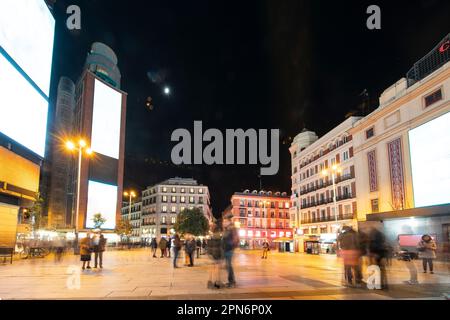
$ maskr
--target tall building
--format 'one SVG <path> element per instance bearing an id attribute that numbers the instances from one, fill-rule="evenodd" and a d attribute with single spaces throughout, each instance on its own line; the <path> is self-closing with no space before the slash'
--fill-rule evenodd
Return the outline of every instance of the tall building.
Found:
<path id="1" fill-rule="evenodd" d="M 31 207 L 39 191 L 39 178 L 46 145 L 47 123 L 55 25 L 55 19 L 43 0 L 5 0 L 0 2 L 0 94 L 2 98 L 0 105 L 0 246 L 13 246 L 15 242 L 18 218 L 24 222 L 20 215 L 24 208 Z"/>
<path id="2" fill-rule="evenodd" d="M 356 215 L 357 211 L 355 173 L 352 135 L 348 132 L 361 117 L 350 117 L 320 138 L 313 132 L 305 130 L 295 137 L 290 148 L 292 163 L 292 207 L 290 211 L 292 219 L 292 224 L 295 228 L 295 251 L 312 253 L 327 252 L 333 252 L 336 239 L 337 231 L 345 225 L 352 225 L 356 228 Z"/>
<path id="3" fill-rule="evenodd" d="M 383 92 L 379 99 L 379 107 L 370 114 L 356 123 L 349 131 L 353 138 L 358 210 L 358 217 L 361 222 L 360 229 L 376 225 L 382 226 L 388 238 L 395 247 L 399 246 L 399 240 L 402 236 L 406 241 L 400 246 L 405 246 L 410 238 L 409 245 L 415 247 L 421 235 L 427 233 L 436 238 L 439 247 L 446 242 L 450 242 L 450 64 L 450 35 L 447 35 L 437 46 L 415 64 L 406 77 L 401 79 Z"/>
<path id="4" fill-rule="evenodd" d="M 68 77 L 61 77 L 58 86 L 55 113 L 51 138 L 51 148 L 48 166 L 49 174 L 49 190 L 46 196 L 48 203 L 48 215 L 49 225 L 58 229 L 67 227 L 72 225 L 71 214 L 74 190 L 70 189 L 72 180 L 71 169 L 73 159 L 69 153 L 64 149 L 65 141 L 73 137 L 73 119 L 75 107 L 75 84 Z"/>
<path id="5" fill-rule="evenodd" d="M 235 192 L 231 198 L 231 208 L 224 209 L 224 215 L 232 214 L 234 223 L 239 229 L 239 234 L 241 246 L 251 248 L 260 248 L 266 239 L 273 248 L 277 246 L 282 251 L 293 251 L 293 231 L 290 222 L 289 210 L 290 204 L 290 197 L 285 193 L 267 191 L 252 191 L 246 190 L 243 192 Z"/>
<path id="6" fill-rule="evenodd" d="M 137 201 L 131 203 L 131 209 L 129 202 L 123 202 L 122 207 L 122 215 L 121 219 L 125 220 L 129 220 L 132 228 L 132 232 L 129 238 L 130 242 L 141 242 L 141 235 L 142 213 L 142 201 L 138 199 Z"/>
<path id="7" fill-rule="evenodd" d="M 209 221 L 212 219 L 212 215 L 210 201 L 210 196 L 208 187 L 200 184 L 194 179 L 175 177 L 149 187 L 142 192 L 142 212 L 141 237 L 142 241 L 147 242 L 154 238 L 160 239 L 161 236 L 169 236 L 173 231 L 172 229 L 177 219 L 177 215 L 185 209 L 191 209 L 196 208 L 200 209 Z"/>
<path id="8" fill-rule="evenodd" d="M 62 77 L 59 82 L 55 116 L 52 125 L 50 160 L 47 166 L 48 192 L 48 217 L 50 226 L 73 228 L 78 221 L 77 230 L 93 228 L 92 216 L 100 212 L 107 220 L 103 228 L 113 230 L 121 215 L 122 191 L 124 158 L 126 99 L 127 94 L 120 90 L 121 75 L 117 65 L 117 58 L 112 49 L 101 43 L 95 42 L 88 54 L 82 74 L 75 87 L 70 79 Z M 81 162 L 78 158 L 78 144 L 81 139 L 86 146 L 81 154 Z M 64 147 L 68 141 L 73 142 L 76 147 L 72 154 Z M 78 182 L 78 165 L 80 161 L 80 194 L 77 198 Z M 86 152 L 88 148 L 93 152 L 89 157 Z M 79 213 L 76 217 L 77 208 Z"/>

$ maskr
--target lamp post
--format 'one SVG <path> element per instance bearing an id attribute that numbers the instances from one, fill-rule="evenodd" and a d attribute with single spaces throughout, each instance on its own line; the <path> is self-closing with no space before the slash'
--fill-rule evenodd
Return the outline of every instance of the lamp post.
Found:
<path id="1" fill-rule="evenodd" d="M 131 218 L 132 202 L 132 198 L 136 197 L 136 195 L 134 191 L 130 190 L 129 192 L 126 191 L 122 194 L 126 197 L 129 197 L 129 212 L 128 219 L 130 222 Z M 129 244 L 129 237 L 127 234 L 127 241 Z"/>
<path id="2" fill-rule="evenodd" d="M 69 151 L 78 150 L 78 157 L 77 180 L 77 195 L 76 200 L 75 223 L 74 230 L 75 234 L 75 242 L 74 253 L 79 255 L 78 240 L 78 229 L 80 198 L 80 194 L 81 166 L 82 162 L 83 150 L 85 155 L 89 156 L 92 154 L 92 150 L 88 147 L 84 139 L 80 139 L 77 144 L 71 141 L 66 141 L 66 147 Z M 73 216 L 72 218 L 72 224 L 73 222 Z"/>
<path id="3" fill-rule="evenodd" d="M 332 181 L 333 189 L 333 195 L 334 211 L 336 226 L 336 230 L 338 227 L 338 217 L 337 219 L 338 211 L 336 194 L 336 183 L 335 178 L 337 173 L 341 173 L 341 169 L 336 165 L 332 165 L 331 170 Z M 326 169 L 322 171 L 322 175 L 325 176 L 329 175 L 328 174 L 328 169 L 327 171 Z"/>

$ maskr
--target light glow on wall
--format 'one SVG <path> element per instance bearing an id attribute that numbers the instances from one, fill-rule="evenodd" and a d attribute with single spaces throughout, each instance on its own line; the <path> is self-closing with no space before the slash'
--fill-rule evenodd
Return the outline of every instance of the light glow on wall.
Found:
<path id="1" fill-rule="evenodd" d="M 90 229 L 94 228 L 94 223 L 92 220 L 93 216 L 98 213 L 101 213 L 102 217 L 106 218 L 106 222 L 102 225 L 101 229 L 114 229 L 116 225 L 116 210 L 117 206 L 118 186 L 101 183 L 95 181 L 89 180 L 88 185 L 88 199 L 86 221 L 86 228 Z"/>
<path id="2" fill-rule="evenodd" d="M 415 207 L 422 207 L 450 203 L 450 112 L 409 131 L 409 140 L 413 183 L 414 199 Z"/>
<path id="3" fill-rule="evenodd" d="M 93 115 L 91 141 L 91 149 L 95 152 L 117 159 L 119 158 L 120 135 L 121 121 L 121 116 L 122 94 L 116 90 L 110 87 L 99 80 L 95 79 L 94 100 Z"/>
<path id="4" fill-rule="evenodd" d="M 55 21 L 44 0 L 0 0 L 0 44 L 3 48 L 48 97 L 49 95 L 50 82 L 55 25 Z M 18 87 L 15 92 L 22 93 Z"/>
<path id="5" fill-rule="evenodd" d="M 10 63 L 4 56 L 0 54 L 0 94 L 1 98 L 0 109 L 0 131 L 9 137 L 42 157 L 44 156 L 47 124 L 48 103 Z"/>

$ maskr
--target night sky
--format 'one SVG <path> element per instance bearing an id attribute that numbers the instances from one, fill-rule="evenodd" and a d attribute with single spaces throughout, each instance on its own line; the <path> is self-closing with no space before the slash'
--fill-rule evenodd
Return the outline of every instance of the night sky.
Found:
<path id="1" fill-rule="evenodd" d="M 289 141 L 305 127 L 316 132 L 320 136 L 339 124 L 349 112 L 358 112 L 365 98 L 359 94 L 366 88 L 369 93 L 369 104 L 373 110 L 381 92 L 406 74 L 413 64 L 434 47 L 450 30 L 450 2 L 445 0 L 359 1 L 263 1 L 145 1 L 55 0 L 54 13 L 57 20 L 51 98 L 54 107 L 59 76 L 67 76 L 77 82 L 91 44 L 96 41 L 105 43 L 116 52 L 122 76 L 121 89 L 128 93 L 124 187 L 138 190 L 171 177 L 191 177 L 209 186 L 214 215 L 218 215 L 228 205 L 231 194 L 236 191 L 259 189 L 259 166 L 174 166 L 170 160 L 171 149 L 176 144 L 170 141 L 172 130 L 186 128 L 193 133 L 193 120 L 203 120 L 203 128 L 233 129 L 240 128 L 277 128 L 281 130 L 280 153 L 280 170 L 276 176 L 262 176 L 262 189 L 291 192 Z M 73 33 L 65 27 L 67 5 L 79 4 L 82 16 L 81 30 Z M 382 30 L 366 29 L 366 8 L 372 4 L 380 5 L 382 13 Z M 152 96 L 155 109 L 151 111 L 146 108 L 145 99 Z M 162 89 L 166 85 L 171 88 L 171 96 L 165 96 Z"/>

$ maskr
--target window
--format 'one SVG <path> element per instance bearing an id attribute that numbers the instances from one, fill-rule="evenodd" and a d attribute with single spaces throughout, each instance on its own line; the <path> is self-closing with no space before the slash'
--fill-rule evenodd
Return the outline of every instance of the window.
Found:
<path id="1" fill-rule="evenodd" d="M 180 212 L 184 211 L 185 209 L 185 207 L 183 206 L 180 207 Z"/>
<path id="2" fill-rule="evenodd" d="M 172 206 L 171 208 L 171 212 L 174 213 L 176 213 L 176 206 Z"/>
<path id="3" fill-rule="evenodd" d="M 194 203 L 194 198 L 195 197 L 191 196 L 189 198 L 189 203 Z"/>
<path id="4" fill-rule="evenodd" d="M 271 214 L 271 218 L 275 218 L 275 214 L 272 210 Z"/>
<path id="5" fill-rule="evenodd" d="M 185 193 L 185 188 L 181 188 L 180 192 L 183 193 Z"/>
<path id="6" fill-rule="evenodd" d="M 342 155 L 344 161 L 348 160 L 349 158 L 349 152 L 348 151 L 344 151 Z"/>
<path id="7" fill-rule="evenodd" d="M 442 93 L 441 89 L 438 90 L 428 95 L 424 98 L 425 104 L 425 108 L 441 100 L 442 100 Z"/>
<path id="8" fill-rule="evenodd" d="M 201 204 L 203 204 L 203 197 L 199 197 L 198 199 L 198 203 Z"/>
<path id="9" fill-rule="evenodd" d="M 321 235 L 322 234 L 327 233 L 327 227 L 321 227 L 320 230 Z"/>
<path id="10" fill-rule="evenodd" d="M 167 202 L 167 196 L 162 196 L 162 202 Z"/>
<path id="11" fill-rule="evenodd" d="M 185 199 L 186 201 L 185 196 L 181 196 L 180 198 L 180 202 L 183 203 L 185 203 Z"/>
<path id="12" fill-rule="evenodd" d="M 171 218 L 171 223 L 174 224 L 176 223 L 176 218 L 177 217 L 173 216 Z"/>
<path id="13" fill-rule="evenodd" d="M 252 227 L 252 220 L 248 220 L 247 226 L 250 227 Z"/>
<path id="14" fill-rule="evenodd" d="M 171 191 L 172 193 L 176 193 L 176 188 L 174 187 L 172 187 Z"/>
<path id="15" fill-rule="evenodd" d="M 162 212 L 165 212 L 163 213 L 167 212 L 167 207 L 168 206 L 164 205 L 162 207 Z"/>
<path id="16" fill-rule="evenodd" d="M 275 228 L 276 226 L 276 225 L 275 221 L 271 221 L 271 228 Z"/>
<path id="17" fill-rule="evenodd" d="M 190 193 L 194 193 L 194 188 L 190 188 L 190 192 L 189 190 Z"/>
<path id="18" fill-rule="evenodd" d="M 172 196 L 171 198 L 171 202 L 174 203 L 176 203 L 177 202 L 176 197 L 177 196 Z"/>
<path id="19" fill-rule="evenodd" d="M 198 191 L 198 193 L 203 194 L 203 188 L 199 188 Z"/>
<path id="20" fill-rule="evenodd" d="M 367 129 L 365 133 L 366 133 L 366 139 L 368 139 L 374 136 L 374 129 L 373 127 L 369 129 Z"/>
<path id="21" fill-rule="evenodd" d="M 167 192 L 167 187 L 162 187 L 162 192 Z"/>
<path id="22" fill-rule="evenodd" d="M 379 212 L 379 206 L 378 199 L 372 199 L 371 201 L 371 205 L 372 213 L 376 213 Z"/>
<path id="23" fill-rule="evenodd" d="M 350 205 L 345 205 L 344 208 L 344 212 L 346 215 L 350 215 L 352 212 L 352 206 Z"/>
<path id="24" fill-rule="evenodd" d="M 161 221 L 162 224 L 166 224 L 166 217 L 164 216 L 162 216 Z"/>

